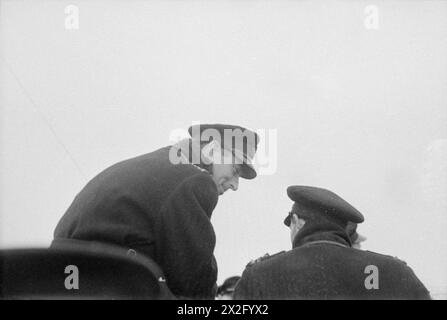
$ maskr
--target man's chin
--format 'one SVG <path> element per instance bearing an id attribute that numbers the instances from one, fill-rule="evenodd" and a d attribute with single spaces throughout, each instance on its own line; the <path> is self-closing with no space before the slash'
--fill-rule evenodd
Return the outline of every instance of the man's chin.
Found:
<path id="1" fill-rule="evenodd" d="M 224 188 L 219 186 L 218 188 L 218 192 L 219 196 L 224 194 L 226 190 L 224 190 Z"/>

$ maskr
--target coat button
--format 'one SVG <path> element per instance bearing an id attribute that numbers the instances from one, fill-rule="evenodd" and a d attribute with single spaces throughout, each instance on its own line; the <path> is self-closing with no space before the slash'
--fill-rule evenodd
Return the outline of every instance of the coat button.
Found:
<path id="1" fill-rule="evenodd" d="M 127 251 L 127 255 L 132 256 L 130 257 L 134 257 L 138 254 L 137 253 L 134 249 L 130 249 Z"/>

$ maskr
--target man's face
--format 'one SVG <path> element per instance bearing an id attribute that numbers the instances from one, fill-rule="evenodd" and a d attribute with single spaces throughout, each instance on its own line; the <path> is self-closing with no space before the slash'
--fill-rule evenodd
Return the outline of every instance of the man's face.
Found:
<path id="1" fill-rule="evenodd" d="M 235 164 L 213 164 L 212 177 L 218 189 L 219 195 L 221 195 L 229 189 L 235 191 L 238 189 L 239 179 L 239 165 Z"/>
<path id="2" fill-rule="evenodd" d="M 362 245 L 362 241 L 363 243 L 367 238 L 360 234 L 358 234 L 356 239 L 352 245 L 353 248 L 357 249 L 361 249 Z"/>
<path id="3" fill-rule="evenodd" d="M 202 149 L 202 153 L 205 158 L 210 161 L 212 166 L 211 173 L 213 179 L 217 187 L 219 195 L 221 195 L 229 189 L 236 191 L 238 189 L 239 179 L 240 165 L 235 163 L 233 155 L 231 151 L 225 149 L 221 149 L 219 145 L 213 142 L 211 142 Z"/>
<path id="4" fill-rule="evenodd" d="M 361 243 L 359 242 L 355 242 L 352 244 L 352 248 L 359 249 L 361 249 Z"/>
<path id="5" fill-rule="evenodd" d="M 235 191 L 238 189 L 239 179 L 240 165 L 234 163 L 233 158 L 233 154 L 228 150 L 223 149 L 221 154 L 221 158 L 216 161 L 212 164 L 212 177 L 217 187 L 220 196 L 224 193 L 229 189 Z"/>
<path id="6" fill-rule="evenodd" d="M 290 236 L 292 244 L 293 244 L 294 240 L 300 229 L 304 226 L 305 222 L 306 221 L 298 217 L 298 215 L 294 213 L 291 218 L 290 229 Z"/>

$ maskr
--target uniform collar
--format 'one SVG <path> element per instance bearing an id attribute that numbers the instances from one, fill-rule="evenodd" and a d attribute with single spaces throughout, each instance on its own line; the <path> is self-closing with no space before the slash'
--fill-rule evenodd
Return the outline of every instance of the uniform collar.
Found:
<path id="1" fill-rule="evenodd" d="M 345 230 L 336 224 L 330 222 L 322 221 L 315 222 L 309 221 L 311 222 L 306 222 L 302 229 L 298 233 L 295 238 L 293 242 L 293 248 L 300 247 L 309 243 L 321 242 L 322 241 L 340 244 L 344 246 L 351 247 L 351 242 Z"/>
<path id="2" fill-rule="evenodd" d="M 307 242 L 303 245 L 300 247 L 306 247 L 314 245 L 325 244 L 334 245 L 342 247 L 348 248 L 348 246 L 343 244 L 339 242 L 326 240 L 316 240 L 318 241 L 313 241 Z"/>
<path id="3" fill-rule="evenodd" d="M 171 146 L 178 152 L 181 159 L 181 164 L 188 164 L 192 165 L 203 172 L 210 174 L 208 167 L 210 167 L 201 163 L 201 155 L 202 157 L 200 146 L 198 142 L 193 139 L 183 139 Z M 194 163 L 193 159 L 197 159 L 200 163 Z M 198 145 L 193 146 L 196 142 Z"/>

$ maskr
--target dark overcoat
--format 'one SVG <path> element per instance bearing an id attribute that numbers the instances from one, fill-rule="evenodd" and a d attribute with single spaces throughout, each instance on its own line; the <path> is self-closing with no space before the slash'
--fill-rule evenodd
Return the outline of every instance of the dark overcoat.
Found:
<path id="1" fill-rule="evenodd" d="M 301 230 L 295 239 L 293 250 L 268 257 L 254 264 L 247 266 L 235 290 L 234 299 L 376 299 L 430 299 L 429 292 L 406 263 L 393 257 L 372 252 L 355 249 L 350 247 L 350 240 L 346 233 L 340 228 L 329 225 L 314 226 L 305 224 L 305 230 Z M 372 277 L 378 275 L 374 284 Z M 374 289 L 373 284 L 379 287 Z"/>
<path id="2" fill-rule="evenodd" d="M 160 265 L 166 277 L 167 283 L 172 292 L 178 296 L 194 298 L 214 298 L 217 273 L 217 266 L 213 253 L 215 245 L 215 233 L 209 220 L 218 200 L 218 192 L 216 186 L 209 173 L 191 164 L 172 164 L 169 160 L 169 151 L 171 147 L 166 147 L 147 154 L 120 162 L 106 169 L 91 180 L 78 194 L 56 227 L 54 234 L 55 242 L 59 239 L 73 239 L 97 241 L 114 244 L 134 250 L 151 258 Z"/>

